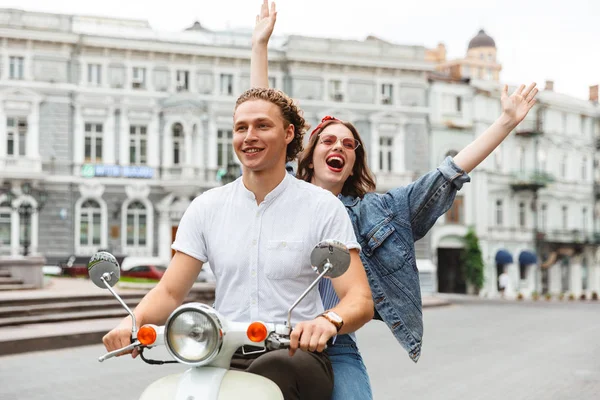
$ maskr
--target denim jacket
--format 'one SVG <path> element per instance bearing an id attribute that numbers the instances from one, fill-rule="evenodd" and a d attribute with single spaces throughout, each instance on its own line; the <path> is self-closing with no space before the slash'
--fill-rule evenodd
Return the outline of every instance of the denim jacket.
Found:
<path id="1" fill-rule="evenodd" d="M 454 163 L 451 157 L 447 157 L 439 167 L 407 186 L 393 189 L 384 194 L 370 193 L 361 198 L 346 196 L 340 196 L 350 215 L 357 238 L 362 248 L 360 256 L 366 270 L 374 301 L 376 318 L 384 321 L 414 362 L 418 362 L 421 352 L 423 330 L 422 307 L 418 269 L 416 263 L 414 242 L 424 237 L 439 217 L 451 208 L 457 192 L 465 182 L 470 182 L 470 177 Z"/>

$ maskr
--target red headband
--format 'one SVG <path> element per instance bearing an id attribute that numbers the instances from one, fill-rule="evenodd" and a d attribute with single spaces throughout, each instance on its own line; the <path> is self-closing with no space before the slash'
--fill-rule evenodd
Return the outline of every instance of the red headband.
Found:
<path id="1" fill-rule="evenodd" d="M 311 132 L 309 140 L 315 133 L 315 132 L 322 128 L 323 124 L 328 121 L 337 121 L 341 122 L 341 120 L 331 116 L 325 116 L 321 121 L 315 128 L 312 132 Z"/>

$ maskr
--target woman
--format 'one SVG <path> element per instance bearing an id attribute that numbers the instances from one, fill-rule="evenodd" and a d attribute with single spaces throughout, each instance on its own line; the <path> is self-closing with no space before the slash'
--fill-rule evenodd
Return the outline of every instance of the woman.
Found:
<path id="1" fill-rule="evenodd" d="M 297 176 L 330 191 L 344 203 L 353 223 L 356 235 L 361 247 L 361 258 L 366 269 L 376 308 L 376 318 L 383 320 L 415 363 L 420 355 L 423 330 L 421 298 L 414 243 L 425 235 L 440 216 L 451 207 L 457 191 L 470 179 L 467 174 L 487 157 L 525 117 L 534 104 L 537 91 L 534 83 L 526 88 L 523 84 L 509 97 L 506 85 L 502 93 L 502 114 L 486 131 L 453 158 L 447 157 L 440 166 L 407 186 L 393 189 L 383 194 L 374 193 L 375 183 L 366 161 L 366 154 L 363 141 L 353 125 L 330 116 L 325 117 L 312 132 L 307 146 L 299 159 Z M 328 350 L 335 374 L 333 399 L 372 399 L 368 375 L 357 348 L 354 335 L 340 335 Z M 277 13 L 273 3 L 269 11 L 268 0 L 264 1 L 254 29 L 251 65 L 251 83 L 253 87 L 268 87 L 267 45 L 275 23 Z M 320 287 L 325 310 L 335 306 L 338 300 L 329 281 L 324 281 Z"/>

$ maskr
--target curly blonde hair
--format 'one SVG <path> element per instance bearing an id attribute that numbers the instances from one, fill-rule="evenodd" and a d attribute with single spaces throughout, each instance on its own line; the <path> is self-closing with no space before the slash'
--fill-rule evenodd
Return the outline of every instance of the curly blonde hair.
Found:
<path id="1" fill-rule="evenodd" d="M 253 88 L 246 91 L 239 96 L 236 102 L 234 113 L 238 106 L 247 101 L 256 100 L 262 100 L 270 102 L 278 107 L 284 120 L 287 124 L 286 129 L 290 124 L 294 126 L 294 139 L 287 145 L 286 156 L 286 162 L 292 161 L 296 159 L 298 155 L 303 149 L 303 138 L 308 126 L 303 116 L 303 112 L 294 102 L 291 98 L 281 91 L 269 88 Z"/>

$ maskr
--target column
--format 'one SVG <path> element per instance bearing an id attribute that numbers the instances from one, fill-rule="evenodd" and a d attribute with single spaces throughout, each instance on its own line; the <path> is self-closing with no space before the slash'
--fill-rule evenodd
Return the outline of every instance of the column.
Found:
<path id="1" fill-rule="evenodd" d="M 115 128 L 116 128 L 114 115 L 115 111 L 113 107 L 109 107 L 107 111 L 107 117 L 103 129 L 103 146 L 102 163 L 110 165 L 115 164 L 115 141 L 116 137 L 115 132 Z"/>
<path id="2" fill-rule="evenodd" d="M 192 162 L 193 154 L 192 124 L 188 119 L 183 123 L 184 135 L 184 149 L 183 176 L 193 176 L 193 160 Z"/>
<path id="3" fill-rule="evenodd" d="M 218 167 L 217 164 L 217 151 L 216 153 L 217 145 L 217 125 L 215 120 L 216 116 L 214 114 L 209 117 L 207 137 L 208 137 L 208 168 L 216 171 Z"/>
<path id="4" fill-rule="evenodd" d="M 570 267 L 570 273 L 569 280 L 570 278 L 569 287 L 569 292 L 574 294 L 577 298 L 581 295 L 582 291 L 582 271 L 581 260 L 582 262 L 581 256 L 574 256 L 572 260 Z"/>
<path id="5" fill-rule="evenodd" d="M 119 151 L 119 165 L 130 165 L 129 150 L 129 127 L 128 110 L 126 107 L 122 107 L 120 111 Z"/>
<path id="6" fill-rule="evenodd" d="M 401 174 L 407 170 L 406 165 L 405 157 L 406 149 L 405 126 L 404 122 L 400 122 L 395 136 L 395 141 L 394 145 L 393 166 L 393 172 L 397 174 Z M 414 144 L 412 144 L 414 150 Z"/>
<path id="7" fill-rule="evenodd" d="M 36 255 L 38 251 L 39 231 L 39 217 L 40 211 L 32 213 L 30 222 L 31 224 L 30 228 L 31 230 L 31 234 L 30 238 L 31 240 L 29 253 L 32 255 Z"/>
<path id="8" fill-rule="evenodd" d="M 206 161 L 204 155 L 202 143 L 204 142 L 205 132 L 203 122 L 201 119 L 196 119 L 195 122 L 196 130 L 194 133 L 195 136 L 193 142 L 194 142 L 193 155 L 195 160 L 194 165 L 203 171 L 206 166 Z"/>
<path id="9" fill-rule="evenodd" d="M 159 212 L 158 241 L 158 247 L 159 245 L 158 255 L 161 260 L 167 261 L 171 259 L 171 222 L 168 210 L 162 210 Z"/>
<path id="10" fill-rule="evenodd" d="M 380 154 L 379 137 L 379 131 L 377 126 L 377 122 L 372 117 L 368 120 L 370 121 L 371 135 L 370 152 L 369 156 L 371 161 L 370 164 L 372 171 L 376 172 L 380 172 L 379 165 L 380 161 L 379 158 Z"/>
<path id="11" fill-rule="evenodd" d="M 84 138 L 85 134 L 84 129 L 84 121 L 82 113 L 82 106 L 78 104 L 75 104 L 74 109 L 74 118 L 75 122 L 74 123 L 73 139 L 74 155 L 73 153 L 75 168 L 76 168 L 75 175 L 79 176 L 78 168 L 84 161 Z"/>
<path id="12" fill-rule="evenodd" d="M 39 129 L 40 102 L 36 102 L 32 105 L 32 109 L 27 119 L 28 126 L 27 137 L 27 147 L 26 152 L 27 158 L 32 159 L 38 160 L 40 158 L 39 139 L 39 135 L 40 129 Z"/>
<path id="13" fill-rule="evenodd" d="M 159 123 L 159 110 L 156 109 L 152 111 L 152 116 L 148 126 L 148 150 L 147 148 L 148 165 L 153 168 L 158 169 L 160 165 L 160 159 L 159 150 L 160 146 Z"/>
<path id="14" fill-rule="evenodd" d="M 562 291 L 562 285 L 561 268 L 560 263 L 555 263 L 550 267 L 548 272 L 549 286 L 549 291 L 554 295 L 560 294 Z"/>
<path id="15" fill-rule="evenodd" d="M 167 119 L 165 122 L 163 133 L 163 147 L 162 145 L 163 157 L 162 159 L 163 163 L 163 167 L 169 168 L 173 166 L 172 138 L 172 130 L 173 120 Z"/>

